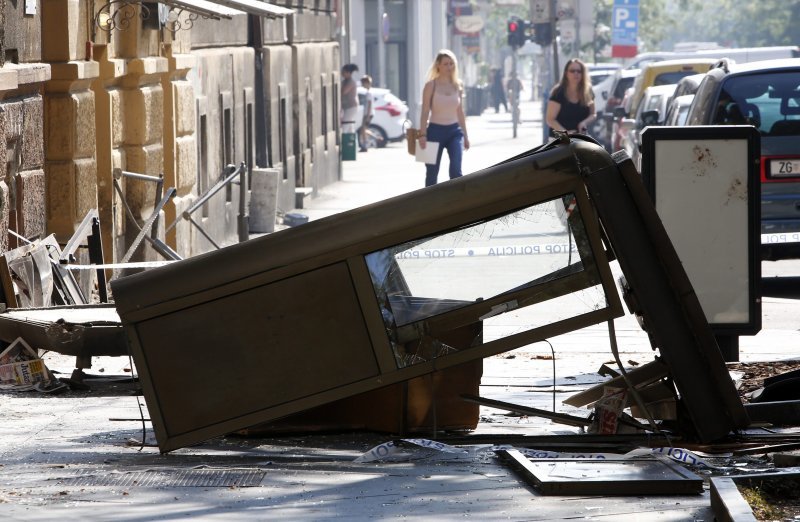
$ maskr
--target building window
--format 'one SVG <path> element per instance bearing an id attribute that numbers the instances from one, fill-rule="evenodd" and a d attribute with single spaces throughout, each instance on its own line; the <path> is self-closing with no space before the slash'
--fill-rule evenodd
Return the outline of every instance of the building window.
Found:
<path id="1" fill-rule="evenodd" d="M 245 108 L 245 161 L 247 165 L 247 179 L 248 187 L 251 187 L 251 176 L 252 170 L 255 165 L 254 153 L 253 110 L 253 103 L 246 103 Z"/>
<path id="2" fill-rule="evenodd" d="M 285 96 L 281 95 L 279 102 L 279 150 L 280 156 L 279 158 L 282 164 L 283 180 L 288 180 L 287 141 L 286 131 L 287 121 L 287 101 Z"/>
<path id="3" fill-rule="evenodd" d="M 315 159 L 314 154 L 315 150 L 314 143 L 314 120 L 313 107 L 314 107 L 313 92 L 310 82 L 307 84 L 306 95 L 306 145 L 310 152 L 310 160 L 313 165 Z"/>
<path id="4" fill-rule="evenodd" d="M 324 142 L 324 150 L 328 151 L 329 147 L 328 140 L 328 110 L 327 87 L 325 83 L 325 78 L 324 75 L 321 79 L 321 109 L 320 113 L 321 117 L 321 132 Z"/>
<path id="5" fill-rule="evenodd" d="M 338 147 L 340 144 L 340 121 L 339 110 L 340 102 L 340 84 L 334 80 L 333 85 L 333 91 L 334 89 L 333 98 L 333 125 L 335 133 L 335 143 Z"/>
<path id="6" fill-rule="evenodd" d="M 197 179 L 197 190 L 199 196 L 203 196 L 208 189 L 207 156 L 208 146 L 207 123 L 207 116 L 203 113 L 199 118 L 199 137 Z M 202 206 L 201 212 L 201 216 L 205 218 L 209 216 L 208 205 L 207 203 Z"/>
<path id="7" fill-rule="evenodd" d="M 233 155 L 233 115 L 232 110 L 233 102 L 231 92 L 220 92 L 221 115 L 222 117 L 221 128 L 222 132 L 221 141 L 222 178 L 226 177 L 230 173 L 228 166 L 233 164 L 234 160 Z M 225 187 L 225 202 L 232 202 L 232 185 L 228 183 Z"/>

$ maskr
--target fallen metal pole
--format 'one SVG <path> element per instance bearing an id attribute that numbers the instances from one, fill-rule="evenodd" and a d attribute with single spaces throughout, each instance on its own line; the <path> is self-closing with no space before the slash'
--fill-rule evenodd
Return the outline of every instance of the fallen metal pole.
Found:
<path id="1" fill-rule="evenodd" d="M 462 399 L 482 405 L 496 408 L 519 414 L 533 416 L 542 417 L 557 423 L 578 427 L 585 427 L 590 425 L 592 421 L 587 418 L 579 417 L 566 414 L 552 412 L 535 408 L 522 406 L 506 402 L 468 395 L 461 395 Z"/>

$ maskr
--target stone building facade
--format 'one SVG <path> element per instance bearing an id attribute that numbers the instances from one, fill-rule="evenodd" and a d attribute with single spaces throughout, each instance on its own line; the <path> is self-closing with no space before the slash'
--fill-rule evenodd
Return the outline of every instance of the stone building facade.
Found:
<path id="1" fill-rule="evenodd" d="M 211 13 L 192 9 L 192 0 L 181 2 L 187 10 L 156 3 L 120 2 L 104 4 L 87 0 L 0 0 L 0 135 L 6 142 L 0 149 L 0 251 L 16 246 L 15 233 L 32 240 L 53 233 L 63 245 L 90 211 L 98 209 L 106 262 L 119 262 L 127 253 L 133 261 L 163 259 L 145 242 L 133 253 L 127 251 L 159 203 L 155 179 L 163 176 L 163 190 L 176 189 L 157 220 L 158 234 L 180 257 L 189 257 L 240 240 L 241 209 L 263 194 L 246 192 L 243 206 L 238 178 L 198 206 L 198 199 L 232 171 L 227 166 L 245 164 L 245 179 L 256 166 L 277 171 L 277 209 L 284 212 L 294 209 L 298 188 L 319 188 L 340 178 L 338 105 L 340 60 L 336 33 L 336 0 L 294 0 L 290 2 L 245 2 L 234 12 L 227 0 Z M 270 15 L 254 14 L 246 5 L 256 3 L 272 10 Z M 115 169 L 153 178 L 114 177 Z"/>

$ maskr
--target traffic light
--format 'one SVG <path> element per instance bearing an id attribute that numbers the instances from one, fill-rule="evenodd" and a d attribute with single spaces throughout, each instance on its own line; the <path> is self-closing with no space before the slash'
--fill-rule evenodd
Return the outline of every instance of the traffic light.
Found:
<path id="1" fill-rule="evenodd" d="M 508 31 L 507 44 L 513 48 L 523 47 L 527 39 L 526 31 L 529 23 L 517 17 L 512 17 L 507 24 Z"/>

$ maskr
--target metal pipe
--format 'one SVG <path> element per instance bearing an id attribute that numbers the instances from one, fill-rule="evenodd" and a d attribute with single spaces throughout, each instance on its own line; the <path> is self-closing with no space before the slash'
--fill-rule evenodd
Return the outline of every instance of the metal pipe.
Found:
<path id="1" fill-rule="evenodd" d="M 236 169 L 227 177 L 220 181 L 211 188 L 190 207 L 182 213 L 181 217 L 178 217 L 173 221 L 165 231 L 168 232 L 173 229 L 181 218 L 189 220 L 191 214 L 199 208 L 213 196 L 233 180 L 236 176 L 240 175 L 241 169 L 240 167 L 234 167 L 232 164 L 227 167 Z"/>
<path id="2" fill-rule="evenodd" d="M 199 231 L 216 249 L 220 249 L 220 247 L 205 231 L 198 223 L 194 221 L 190 214 L 189 216 L 185 216 L 188 221 L 196 227 Z"/>
<path id="3" fill-rule="evenodd" d="M 88 246 L 90 263 L 95 264 L 104 264 L 99 216 L 94 215 L 91 220 L 91 233 L 87 238 L 87 242 Z M 96 271 L 99 299 L 101 303 L 108 303 L 108 294 L 106 274 L 104 269 L 98 268 Z"/>
<path id="4" fill-rule="evenodd" d="M 177 191 L 174 187 L 169 189 L 162 199 L 154 209 L 153 213 L 150 218 L 146 221 L 121 261 L 123 263 L 128 262 L 137 248 L 152 226 L 158 217 L 161 210 L 171 198 L 175 196 Z"/>
<path id="5" fill-rule="evenodd" d="M 125 171 L 116 167 L 113 171 L 113 175 L 114 179 L 119 179 L 122 177 L 145 181 L 156 182 L 163 182 L 163 176 L 154 176 L 143 174 Z"/>
<path id="6" fill-rule="evenodd" d="M 239 193 L 239 208 L 238 231 L 239 241 L 242 242 L 249 240 L 249 216 L 247 213 L 246 199 L 248 190 L 247 181 L 247 176 L 243 174 L 247 173 L 247 166 L 245 162 L 241 162 L 239 168 L 241 175 L 240 174 L 239 185 L 240 188 Z"/>

